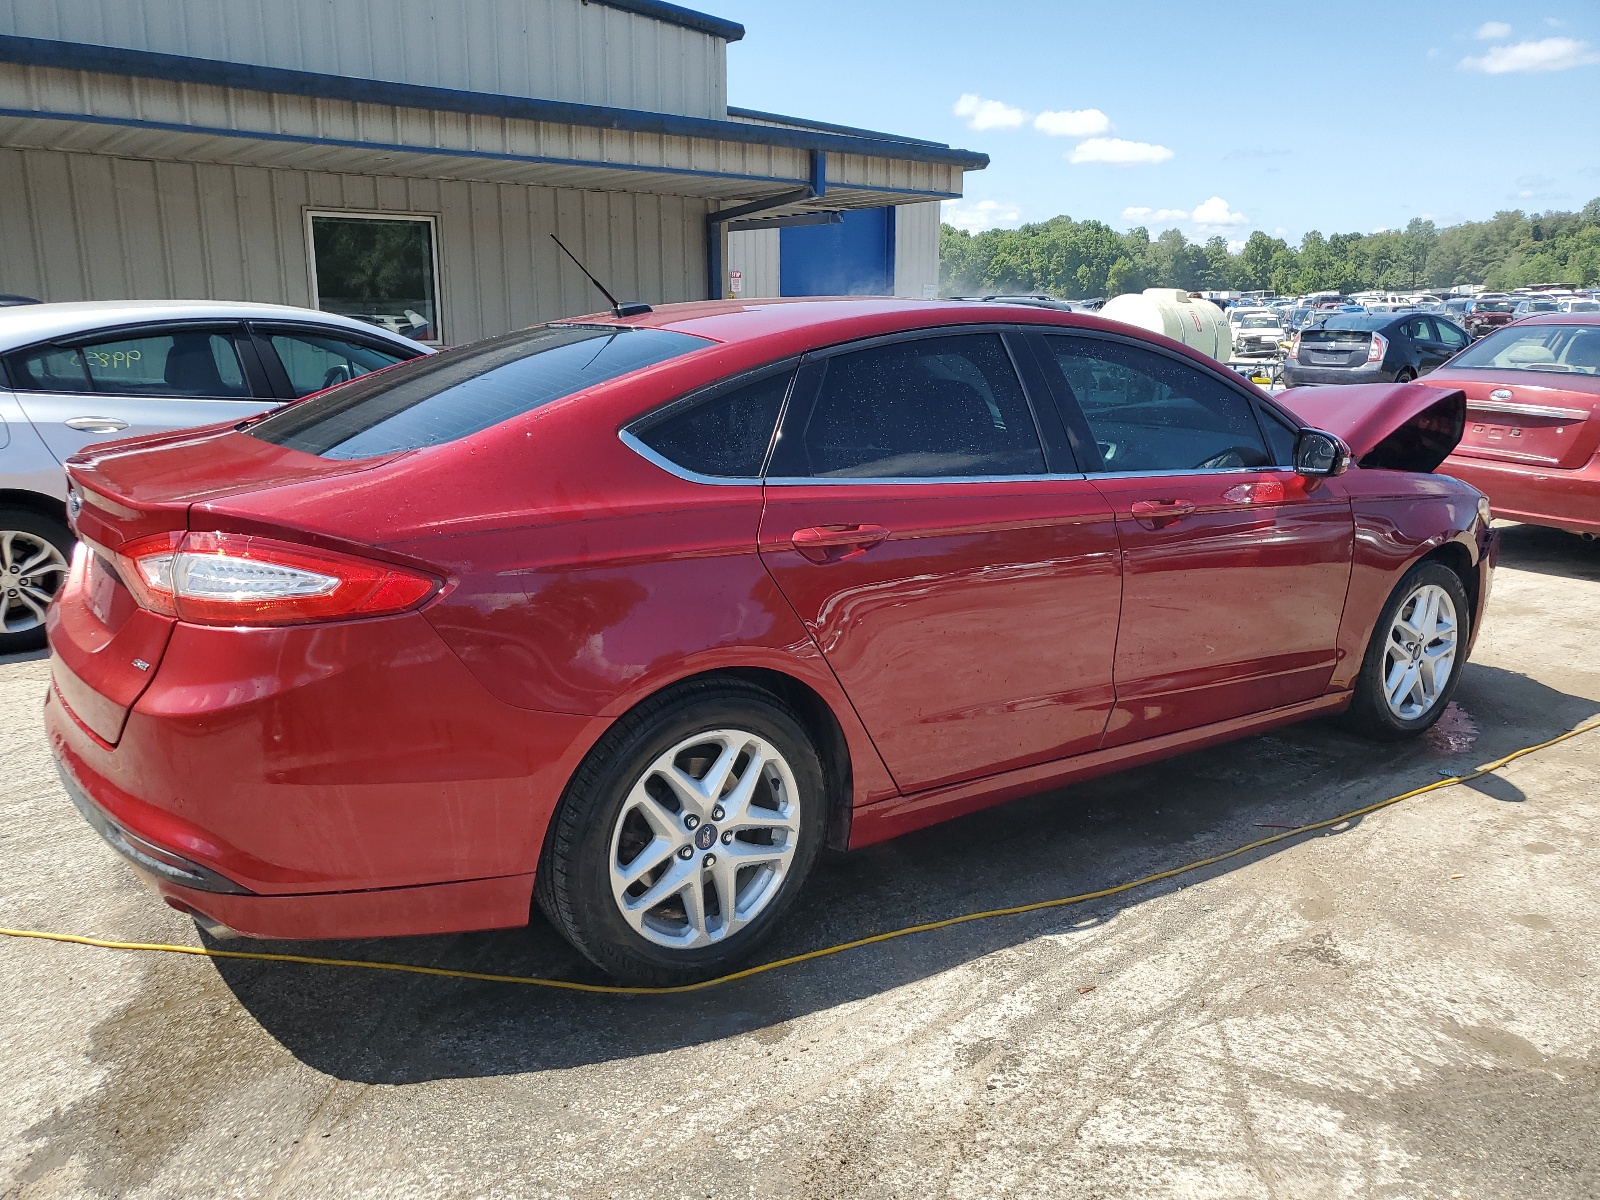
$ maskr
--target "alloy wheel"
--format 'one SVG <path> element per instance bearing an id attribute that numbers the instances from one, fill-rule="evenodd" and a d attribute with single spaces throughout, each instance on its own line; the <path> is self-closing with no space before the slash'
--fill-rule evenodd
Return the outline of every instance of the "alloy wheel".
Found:
<path id="1" fill-rule="evenodd" d="M 608 867 L 613 896 L 627 924 L 650 942 L 672 949 L 691 949 L 722 942 L 759 916 L 778 894 L 794 858 L 801 829 L 801 800 L 791 767 L 773 744 L 751 733 L 735 729 L 719 729 L 684 739 L 652 762 L 630 789 L 611 834 Z"/>
<path id="2" fill-rule="evenodd" d="M 1387 638 L 1384 672 L 1384 695 L 1390 711 L 1403 721 L 1415 721 L 1430 712 L 1452 678 L 1458 646 L 1459 626 L 1454 600 L 1443 587 L 1427 583 L 1413 591 L 1400 606 Z"/>
<path id="3" fill-rule="evenodd" d="M 30 632 L 43 625 L 48 604 L 65 581 L 68 568 L 66 559 L 57 547 L 41 535 L 21 530 L 0 530 L 0 634 L 18 634 Z"/>

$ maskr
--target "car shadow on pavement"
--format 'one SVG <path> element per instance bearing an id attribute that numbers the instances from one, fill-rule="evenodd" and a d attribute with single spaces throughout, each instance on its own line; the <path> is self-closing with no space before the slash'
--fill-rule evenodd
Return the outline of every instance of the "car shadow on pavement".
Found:
<path id="1" fill-rule="evenodd" d="M 1600 703 L 1562 693 L 1519 674 L 1474 664 L 1458 688 L 1450 736 L 1378 748 L 1330 720 L 1308 723 L 1025 799 L 854 853 L 826 857 L 762 960 L 771 960 L 920 922 L 1087 892 L 1188 863 L 1293 827 L 1327 819 L 1483 763 L 1571 728 L 1600 712 Z M 350 1081 L 388 1084 L 557 1070 L 749 1035 L 753 1046 L 781 1039 L 789 1019 L 875 995 L 1045 935 L 1065 937 L 1158 895 L 1243 866 L 1298 843 L 1290 839 L 1173 880 L 1062 909 L 976 922 L 859 949 L 694 994 L 622 997 L 364 970 L 212 959 L 222 979 L 252 1016 L 297 1058 L 320 1071 Z M 541 918 L 526 929 L 437 937 L 337 943 L 221 943 L 221 947 L 393 961 L 485 972 L 604 982 Z M 1517 787 L 1500 778 L 1475 783 L 1490 801 L 1524 799 Z M 1311 836 L 1340 836 L 1360 823 L 1353 821 Z"/>
<path id="2" fill-rule="evenodd" d="M 1501 526 L 1499 564 L 1506 567 L 1565 578 L 1600 582 L 1600 542 L 1589 542 L 1577 535 L 1560 530 L 1527 524 Z"/>

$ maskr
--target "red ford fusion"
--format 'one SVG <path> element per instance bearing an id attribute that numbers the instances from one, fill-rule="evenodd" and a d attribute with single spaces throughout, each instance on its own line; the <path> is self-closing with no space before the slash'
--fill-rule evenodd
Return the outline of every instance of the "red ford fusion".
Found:
<path id="1" fill-rule="evenodd" d="M 1485 491 L 1497 516 L 1566 530 L 1592 539 L 1600 535 L 1600 319 L 1593 313 L 1542 313 L 1494 331 L 1425 378 L 1430 385 L 1463 391 L 1468 401 L 1464 436 L 1443 469 Z"/>
<path id="2" fill-rule="evenodd" d="M 88 821 L 173 905 L 214 930 L 277 938 L 384 936 L 523 925 L 536 905 L 592 961 L 621 979 L 660 984 L 708 976 L 749 955 L 793 904 L 821 846 L 859 847 L 1008 799 L 1320 714 L 1342 713 L 1380 739 L 1419 734 L 1439 716 L 1459 678 L 1488 595 L 1495 546 L 1483 497 L 1467 484 L 1433 473 L 1462 435 L 1463 394 L 1412 384 L 1316 389 L 1317 426 L 1181 344 L 1085 315 L 981 303 L 855 300 L 694 304 L 549 324 L 421 359 L 244 423 L 97 446 L 69 463 L 78 552 L 49 620 L 53 678 L 45 718 L 67 790 Z"/>

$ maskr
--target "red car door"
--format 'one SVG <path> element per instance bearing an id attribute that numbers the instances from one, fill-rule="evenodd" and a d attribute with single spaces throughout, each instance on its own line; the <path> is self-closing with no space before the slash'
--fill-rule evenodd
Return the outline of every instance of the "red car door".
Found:
<path id="1" fill-rule="evenodd" d="M 1117 700 L 1103 744 L 1114 746 L 1310 699 L 1326 691 L 1337 656 L 1337 635 L 1351 568 L 1354 527 L 1349 502 L 1324 483 L 1305 480 L 1291 471 L 1294 429 L 1240 389 L 1195 364 L 1129 340 L 1074 334 L 1042 338 L 1065 386 L 1066 419 L 1097 445 L 1103 470 L 1090 476 L 1115 512 L 1124 570 L 1122 613 L 1115 663 Z"/>
<path id="2" fill-rule="evenodd" d="M 767 479 L 760 538 L 762 558 L 840 680 L 902 791 L 909 792 L 1092 750 L 1100 741 L 1113 701 L 1112 668 L 1120 599 L 1120 566 L 1111 507 L 1083 475 L 1053 472 L 1069 452 L 1055 411 L 1044 408 L 1048 465 L 1032 409 L 1015 370 L 1012 349 L 1036 375 L 1025 348 L 994 331 L 887 339 L 807 361 L 797 380 Z"/>

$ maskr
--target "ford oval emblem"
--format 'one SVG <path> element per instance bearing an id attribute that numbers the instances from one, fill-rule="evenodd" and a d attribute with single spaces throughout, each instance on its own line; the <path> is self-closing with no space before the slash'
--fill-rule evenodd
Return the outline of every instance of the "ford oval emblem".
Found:
<path id="1" fill-rule="evenodd" d="M 1511 390 L 1506 388 L 1499 388 L 1491 391 L 1490 398 L 1496 400 L 1510 400 L 1513 394 Z"/>

